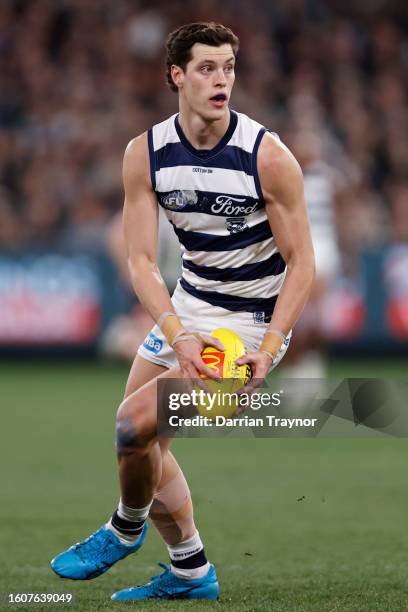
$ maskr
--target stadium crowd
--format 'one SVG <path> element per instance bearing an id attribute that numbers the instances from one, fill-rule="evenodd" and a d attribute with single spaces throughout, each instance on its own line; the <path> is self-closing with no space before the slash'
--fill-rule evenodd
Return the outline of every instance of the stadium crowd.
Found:
<path id="1" fill-rule="evenodd" d="M 282 0 L 278 2 L 230 0 L 195 3 L 185 0 L 117 0 L 5 0 L 0 3 L 0 248 L 11 250 L 54 245 L 76 249 L 104 250 L 110 221 L 122 205 L 121 166 L 123 151 L 129 139 L 176 110 L 176 96 L 165 87 L 164 50 L 165 34 L 181 23 L 200 20 L 215 20 L 229 25 L 242 39 L 232 106 L 272 128 L 291 147 L 300 133 L 318 139 L 322 156 L 341 176 L 343 197 L 336 214 L 345 270 L 352 271 L 356 254 L 369 244 L 408 240 L 408 7 L 402 2 L 356 0 L 353 4 L 332 0 Z"/>

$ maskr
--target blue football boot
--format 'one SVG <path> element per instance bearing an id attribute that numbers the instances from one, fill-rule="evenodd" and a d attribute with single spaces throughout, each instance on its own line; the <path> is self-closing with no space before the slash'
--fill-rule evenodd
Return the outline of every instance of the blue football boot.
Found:
<path id="1" fill-rule="evenodd" d="M 204 599 L 213 600 L 218 599 L 220 590 L 214 566 L 211 563 L 208 573 L 201 578 L 192 580 L 183 580 L 174 575 L 166 564 L 158 563 L 165 571 L 161 574 L 152 578 L 146 585 L 133 587 L 119 591 L 113 594 L 111 599 L 115 601 L 127 601 L 151 599 Z"/>
<path id="2" fill-rule="evenodd" d="M 129 545 L 121 543 L 118 537 L 104 526 L 83 541 L 72 546 L 54 558 L 50 564 L 53 571 L 63 578 L 68 578 L 74 580 L 86 580 L 94 578 L 102 574 L 118 561 L 137 551 L 143 544 L 145 539 L 148 526 L 146 522 L 139 538 L 134 544 Z"/>

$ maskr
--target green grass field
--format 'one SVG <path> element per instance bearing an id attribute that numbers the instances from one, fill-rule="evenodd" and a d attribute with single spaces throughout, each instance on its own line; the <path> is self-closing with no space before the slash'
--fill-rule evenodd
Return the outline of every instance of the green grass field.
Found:
<path id="1" fill-rule="evenodd" d="M 114 414 L 128 373 L 125 366 L 106 366 L 90 363 L 41 363 L 5 364 L 0 364 L 0 385 L 2 410 L 0 535 L 0 592 L 73 592 L 76 603 L 69 608 L 88 612 L 125 609 L 150 610 L 289 611 L 408 610 L 408 538 L 405 526 L 408 507 L 407 444 L 404 439 L 260 439 L 244 438 L 176 440 L 173 448 L 188 478 L 195 503 L 196 519 L 210 559 L 215 562 L 223 593 L 218 603 L 174 602 L 150 602 L 130 606 L 109 601 L 112 591 L 144 581 L 159 571 L 157 560 L 167 562 L 166 550 L 152 528 L 143 551 L 113 567 L 109 573 L 93 581 L 81 583 L 62 581 L 49 570 L 49 559 L 100 526 L 114 509 L 118 494 L 113 439 Z M 332 367 L 333 376 L 405 376 L 407 363 L 352 363 L 345 361 Z M 64 606 L 19 606 L 19 610 L 60 609 Z"/>

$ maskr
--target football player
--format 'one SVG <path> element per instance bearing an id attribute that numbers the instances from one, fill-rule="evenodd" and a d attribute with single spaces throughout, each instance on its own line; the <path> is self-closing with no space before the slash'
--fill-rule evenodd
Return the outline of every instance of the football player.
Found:
<path id="1" fill-rule="evenodd" d="M 136 294 L 156 323 L 138 352 L 130 372 L 125 397 L 117 412 L 116 441 L 121 495 L 118 506 L 106 524 L 89 537 L 56 557 L 50 564 L 59 576 L 74 579 L 88 579 L 100 575 L 121 559 L 137 551 L 145 541 L 148 516 L 154 522 L 169 550 L 170 566 L 145 586 L 130 587 L 111 596 L 117 601 L 159 598 L 216 599 L 220 591 L 214 566 L 208 562 L 194 519 L 192 502 L 187 482 L 170 448 L 171 440 L 159 438 L 157 431 L 157 380 L 169 378 L 197 378 L 202 374 L 215 379 L 215 373 L 204 364 L 200 354 L 207 344 L 223 350 L 222 343 L 208 335 L 215 327 L 229 328 L 241 336 L 249 352 L 237 362 L 251 364 L 254 377 L 248 386 L 248 392 L 277 365 L 287 349 L 292 328 L 307 301 L 314 274 L 314 259 L 303 192 L 302 172 L 294 157 L 276 136 L 254 120 L 231 109 L 229 103 L 234 82 L 238 39 L 229 28 L 213 23 L 194 23 L 182 26 L 170 34 L 167 41 L 167 78 L 170 88 L 178 94 L 179 112 L 132 140 L 125 153 L 123 171 L 125 191 L 124 222 L 130 273 Z M 158 205 L 163 208 L 182 247 L 183 271 L 172 299 L 157 267 Z"/>

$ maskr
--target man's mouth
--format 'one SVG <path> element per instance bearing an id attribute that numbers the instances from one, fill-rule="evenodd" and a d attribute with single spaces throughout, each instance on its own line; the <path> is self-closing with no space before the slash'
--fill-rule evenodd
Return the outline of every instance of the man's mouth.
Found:
<path id="1" fill-rule="evenodd" d="M 211 98 L 210 99 L 212 100 L 222 102 L 220 101 L 225 101 L 227 98 L 225 94 L 219 93 L 221 94 L 217 94 Z"/>
<path id="2" fill-rule="evenodd" d="M 227 98 L 226 94 L 220 93 L 210 98 L 210 102 L 211 102 L 213 106 L 221 108 L 223 107 L 227 99 Z"/>

